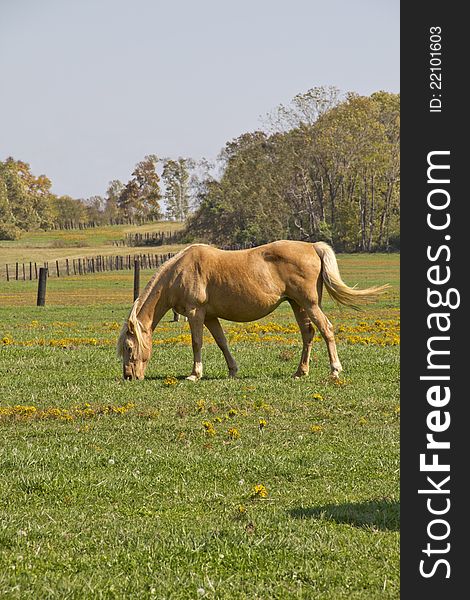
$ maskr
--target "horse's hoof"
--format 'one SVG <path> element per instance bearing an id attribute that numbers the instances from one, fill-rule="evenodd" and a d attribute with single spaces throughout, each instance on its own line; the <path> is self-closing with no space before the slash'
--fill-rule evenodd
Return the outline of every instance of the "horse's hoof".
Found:
<path id="1" fill-rule="evenodd" d="M 306 372 L 297 372 L 292 375 L 293 379 L 300 379 L 307 376 L 309 374 Z"/>
<path id="2" fill-rule="evenodd" d="M 199 377 L 198 377 L 195 375 L 191 375 L 187 377 L 186 376 L 186 380 L 194 382 L 198 381 Z"/>

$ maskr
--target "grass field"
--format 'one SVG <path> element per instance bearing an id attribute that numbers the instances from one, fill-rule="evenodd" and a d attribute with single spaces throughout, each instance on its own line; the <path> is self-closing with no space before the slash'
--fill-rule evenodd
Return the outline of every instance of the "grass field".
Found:
<path id="1" fill-rule="evenodd" d="M 139 249 L 113 245 L 113 242 L 123 240 L 127 233 L 137 233 L 177 231 L 183 227 L 181 223 L 170 222 L 166 221 L 146 224 L 141 226 L 123 225 L 97 227 L 92 229 L 39 231 L 25 233 L 19 240 L 11 241 L 0 241 L 0 276 L 4 276 L 5 263 L 12 264 L 16 262 L 24 263 L 45 261 L 101 255 L 112 255 L 139 252 Z M 167 247 L 163 250 L 157 247 L 156 251 L 169 252 L 173 251 Z M 153 250 L 147 247 L 146 251 Z"/>
<path id="2" fill-rule="evenodd" d="M 336 329 L 339 355 L 345 369 L 340 385 L 329 380 L 326 347 L 317 336 L 310 377 L 293 381 L 300 353 L 300 341 L 289 306 L 283 306 L 267 318 L 252 324 L 223 323 L 240 370 L 237 380 L 228 380 L 223 356 L 208 335 L 205 339 L 204 355 L 205 378 L 196 384 L 186 381 L 192 362 L 188 323 L 171 323 L 169 314 L 154 333 L 154 355 L 143 382 L 123 382 L 114 349 L 120 326 L 132 303 L 132 272 L 117 272 L 49 280 L 45 308 L 35 308 L 35 282 L 1 283 L 0 306 L 0 596 L 8 598 L 117 598 L 364 599 L 399 598 L 399 255 L 339 255 L 339 262 L 344 280 L 364 286 L 388 282 L 394 286 L 381 301 L 359 313 L 335 306 L 327 297 L 323 307 Z M 143 271 L 142 282 L 151 276 Z"/>

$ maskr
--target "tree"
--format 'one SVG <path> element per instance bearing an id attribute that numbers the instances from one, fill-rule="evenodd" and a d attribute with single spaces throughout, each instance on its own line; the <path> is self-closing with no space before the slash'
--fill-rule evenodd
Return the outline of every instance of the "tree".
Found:
<path id="1" fill-rule="evenodd" d="M 86 209 L 83 203 L 79 200 L 74 199 L 69 196 L 65 195 L 59 197 L 55 196 L 52 201 L 54 212 L 54 219 L 56 224 L 60 227 L 76 227 L 81 223 L 85 223 L 87 220 L 86 213 Z"/>
<path id="2" fill-rule="evenodd" d="M 120 212 L 127 221 L 130 221 L 141 212 L 141 209 L 139 199 L 139 187 L 135 179 L 131 179 L 124 187 L 118 199 L 117 205 Z"/>
<path id="3" fill-rule="evenodd" d="M 275 109 L 265 116 L 264 121 L 268 130 L 274 132 L 281 131 L 289 131 L 296 128 L 307 125 L 313 125 L 321 115 L 330 110 L 340 102 L 341 96 L 340 90 L 333 86 L 317 86 L 295 96 L 288 105 L 281 104 Z"/>
<path id="4" fill-rule="evenodd" d="M 338 249 L 371 251 L 382 248 L 388 249 L 394 241 L 399 239 L 399 96 L 380 91 L 369 97 L 349 93 L 341 103 L 336 89 L 313 88 L 305 94 L 297 95 L 289 108 L 281 106 L 277 112 L 281 126 L 271 135 L 261 132 L 246 133 L 226 144 L 220 156 L 221 176 L 202 187 L 200 206 L 188 223 L 187 235 L 220 244 L 259 243 L 284 237 L 309 241 L 326 240 Z"/>
<path id="5" fill-rule="evenodd" d="M 221 244 L 242 244 L 268 241 L 272 236 L 281 237 L 285 231 L 286 215 L 286 206 L 279 201 L 279 197 L 273 189 L 278 174 L 275 169 L 275 144 L 271 143 L 266 134 L 260 131 L 245 134 L 226 144 L 220 156 L 220 161 L 224 168 L 220 181 L 210 179 L 206 185 L 206 193 L 202 200 L 199 208 L 188 224 L 188 232 L 199 236 L 202 231 L 206 231 L 209 241 Z"/>
<path id="6" fill-rule="evenodd" d="M 176 161 L 171 159 L 165 159 L 163 166 L 162 178 L 165 186 L 165 192 L 166 212 L 169 219 L 179 221 L 185 221 L 189 215 L 191 198 L 190 197 L 190 188 L 191 182 L 188 167 L 193 166 L 193 161 L 179 157 Z"/>
<path id="7" fill-rule="evenodd" d="M 105 218 L 104 212 L 105 208 L 105 199 L 99 195 L 95 195 L 85 200 L 83 203 L 85 207 L 88 222 L 94 224 L 98 223 L 100 224 L 104 224 Z"/>
<path id="8" fill-rule="evenodd" d="M 109 182 L 108 187 L 106 192 L 104 213 L 105 219 L 107 223 L 113 223 L 119 218 L 119 214 L 118 205 L 119 198 L 124 188 L 124 184 L 119 180 L 113 180 Z"/>
<path id="9" fill-rule="evenodd" d="M 151 220 L 157 220 L 162 217 L 160 207 L 161 193 L 159 184 L 160 178 L 156 170 L 159 160 L 156 155 L 148 155 L 141 162 L 137 163 L 130 180 L 125 186 L 121 193 L 117 202 L 118 207 L 128 219 Z"/>
<path id="10" fill-rule="evenodd" d="M 35 176 L 31 173 L 29 164 L 9 157 L 4 162 L 0 162 L 0 175 L 3 182 L 3 194 L 8 200 L 8 215 L 5 214 L 3 218 L 8 220 L 16 227 L 23 230 L 32 230 L 40 228 L 47 228 L 52 225 L 53 217 L 51 209 L 51 200 L 53 196 L 50 191 L 51 182 L 45 175 Z"/>

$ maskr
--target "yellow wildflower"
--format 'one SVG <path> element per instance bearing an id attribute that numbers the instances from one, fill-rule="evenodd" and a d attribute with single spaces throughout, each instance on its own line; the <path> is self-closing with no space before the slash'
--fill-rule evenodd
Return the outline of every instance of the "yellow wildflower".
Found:
<path id="1" fill-rule="evenodd" d="M 211 436 L 215 435 L 216 433 L 216 431 L 211 421 L 204 421 L 203 424 L 203 426 L 205 430 L 206 435 Z"/>
<path id="2" fill-rule="evenodd" d="M 235 428 L 233 427 L 228 430 L 228 436 L 232 439 L 237 439 L 241 436 L 240 435 L 239 431 Z"/>
<path id="3" fill-rule="evenodd" d="M 253 498 L 265 498 L 268 496 L 268 492 L 266 488 L 263 484 L 258 484 L 253 487 L 253 488 L 251 496 Z"/>

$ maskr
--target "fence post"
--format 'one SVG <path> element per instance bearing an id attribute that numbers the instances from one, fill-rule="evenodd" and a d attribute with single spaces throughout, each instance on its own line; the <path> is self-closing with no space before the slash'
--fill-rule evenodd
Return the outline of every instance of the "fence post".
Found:
<path id="1" fill-rule="evenodd" d="M 140 262 L 138 259 L 134 260 L 134 301 L 139 297 L 140 285 Z"/>
<path id="2" fill-rule="evenodd" d="M 59 262 L 60 261 L 56 260 L 56 265 L 57 277 L 60 277 L 59 266 Z"/>
<path id="3" fill-rule="evenodd" d="M 6 264 L 6 275 L 7 281 L 8 283 L 10 279 L 9 277 L 9 273 L 8 264 Z"/>
<path id="4" fill-rule="evenodd" d="M 47 268 L 43 267 L 40 267 L 39 272 L 38 290 L 37 299 L 37 306 L 45 306 L 46 291 L 47 275 Z"/>

